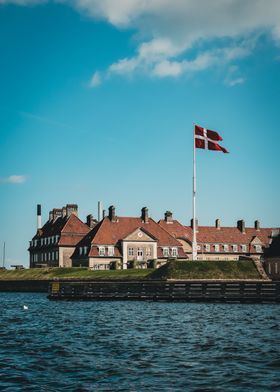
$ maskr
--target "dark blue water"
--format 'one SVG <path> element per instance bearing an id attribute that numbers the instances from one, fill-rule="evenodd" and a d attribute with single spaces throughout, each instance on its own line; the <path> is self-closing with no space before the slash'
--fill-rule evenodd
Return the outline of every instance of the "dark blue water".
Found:
<path id="1" fill-rule="evenodd" d="M 0 391 L 154 391 L 280 391 L 280 308 L 276 305 L 249 305 L 129 302 L 49 302 L 44 294 L 36 294 L 0 293 Z M 29 310 L 23 310 L 24 303 L 29 306 Z"/>

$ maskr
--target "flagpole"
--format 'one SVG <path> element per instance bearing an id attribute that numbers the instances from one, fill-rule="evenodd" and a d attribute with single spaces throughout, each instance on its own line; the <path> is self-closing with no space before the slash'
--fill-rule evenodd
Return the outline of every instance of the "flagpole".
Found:
<path id="1" fill-rule="evenodd" d="M 193 232 L 192 251 L 192 260 L 197 260 L 197 249 L 196 230 L 196 155 L 195 136 L 195 124 L 193 124 Z"/>

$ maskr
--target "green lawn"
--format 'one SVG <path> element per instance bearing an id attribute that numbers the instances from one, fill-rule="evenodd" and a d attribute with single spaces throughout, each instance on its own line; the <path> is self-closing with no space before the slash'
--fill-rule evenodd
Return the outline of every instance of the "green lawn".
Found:
<path id="1" fill-rule="evenodd" d="M 121 280 L 158 279 L 162 280 L 169 279 L 225 279 L 260 279 L 259 274 L 253 262 L 249 260 L 231 261 L 183 261 L 173 260 L 168 263 L 157 270 L 149 269 L 107 270 L 109 271 L 93 271 L 86 268 L 40 268 L 17 270 L 0 270 L 0 280 L 46 280 L 59 278 L 64 279 L 102 280 Z"/>
<path id="2" fill-rule="evenodd" d="M 86 268 L 76 268 L 37 268 L 18 270 L 0 270 L 0 280 L 45 280 L 58 278 L 65 279 L 96 279 L 100 280 L 113 279 L 124 279 L 122 280 L 131 279 L 143 279 L 154 270 L 150 269 L 133 269 L 123 270 L 93 271 Z"/>
<path id="3" fill-rule="evenodd" d="M 251 260 L 229 261 L 182 261 L 174 260 L 155 271 L 148 277 L 152 279 L 183 279 L 185 280 L 192 279 L 260 279 L 260 276 L 254 264 Z"/>

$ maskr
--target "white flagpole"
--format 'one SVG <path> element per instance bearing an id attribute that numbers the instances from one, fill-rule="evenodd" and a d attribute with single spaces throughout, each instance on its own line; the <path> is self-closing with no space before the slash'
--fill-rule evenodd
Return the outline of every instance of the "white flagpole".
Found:
<path id="1" fill-rule="evenodd" d="M 192 251 L 192 260 L 197 260 L 197 250 L 196 231 L 196 155 L 195 136 L 195 124 L 192 125 L 194 126 L 193 133 L 193 232 Z"/>

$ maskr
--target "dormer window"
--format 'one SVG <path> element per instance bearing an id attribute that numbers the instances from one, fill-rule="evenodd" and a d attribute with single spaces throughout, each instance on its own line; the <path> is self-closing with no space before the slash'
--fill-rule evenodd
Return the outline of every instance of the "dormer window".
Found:
<path id="1" fill-rule="evenodd" d="M 241 245 L 242 252 L 246 253 L 247 251 L 247 246 L 244 244 Z"/>
<path id="2" fill-rule="evenodd" d="M 262 246 L 260 245 L 255 245 L 255 249 L 257 253 L 261 253 L 262 251 Z"/>
<path id="3" fill-rule="evenodd" d="M 238 246 L 235 244 L 233 245 L 232 246 L 233 252 L 235 252 L 235 254 L 238 250 Z"/>
<path id="4" fill-rule="evenodd" d="M 114 247 L 112 246 L 108 246 L 108 256 L 114 256 Z"/>
<path id="5" fill-rule="evenodd" d="M 165 247 L 164 249 L 163 247 L 163 256 L 165 257 L 169 257 L 169 248 Z"/>
<path id="6" fill-rule="evenodd" d="M 215 252 L 219 252 L 220 250 L 219 244 L 215 244 L 214 247 Z"/>
<path id="7" fill-rule="evenodd" d="M 105 256 L 105 247 L 104 246 L 100 246 L 99 249 L 99 256 Z"/>
<path id="8" fill-rule="evenodd" d="M 205 244 L 205 250 L 206 252 L 210 252 L 210 244 Z"/>
<path id="9" fill-rule="evenodd" d="M 177 257 L 178 253 L 177 248 L 175 247 L 173 247 L 171 251 L 172 258 L 173 257 Z"/>
<path id="10" fill-rule="evenodd" d="M 229 250 L 229 248 L 227 244 L 225 244 L 224 247 L 224 252 L 228 252 Z"/>

